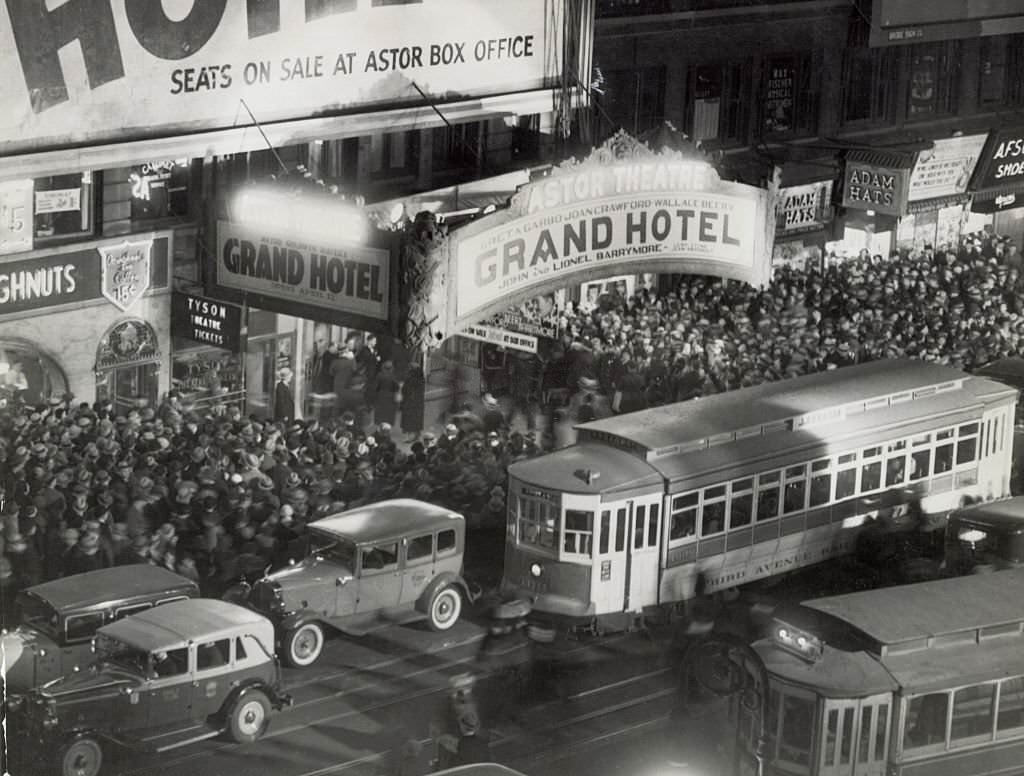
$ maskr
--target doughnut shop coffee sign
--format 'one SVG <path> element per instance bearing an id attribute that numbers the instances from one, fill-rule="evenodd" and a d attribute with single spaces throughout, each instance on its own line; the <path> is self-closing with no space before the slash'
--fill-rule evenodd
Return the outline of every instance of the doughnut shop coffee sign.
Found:
<path id="1" fill-rule="evenodd" d="M 453 233 L 452 240 L 455 322 L 458 327 L 527 298 L 590 279 L 630 273 L 687 272 L 739 279 L 757 285 L 764 281 L 770 263 L 770 232 L 774 232 L 774 211 L 768 219 L 768 190 L 720 180 L 712 165 L 669 152 L 649 153 L 610 162 L 592 157 L 583 163 L 567 165 L 526 186 L 514 196 L 509 208 L 478 220 Z"/>

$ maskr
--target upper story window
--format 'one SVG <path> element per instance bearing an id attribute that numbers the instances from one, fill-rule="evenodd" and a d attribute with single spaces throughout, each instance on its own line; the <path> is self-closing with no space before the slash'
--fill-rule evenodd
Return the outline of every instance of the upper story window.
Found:
<path id="1" fill-rule="evenodd" d="M 432 143 L 433 164 L 434 170 L 444 170 L 474 168 L 478 166 L 482 144 L 484 122 L 470 122 L 468 123 L 440 127 L 433 130 Z"/>
<path id="2" fill-rule="evenodd" d="M 621 128 L 635 135 L 652 128 L 664 118 L 665 108 L 666 69 L 663 65 L 641 68 L 601 71 L 601 90 L 597 103 L 602 135 Z"/>
<path id="3" fill-rule="evenodd" d="M 692 121 L 692 136 L 695 141 L 718 140 L 725 144 L 746 142 L 749 124 L 750 78 L 750 64 L 748 60 L 724 63 L 695 65 L 691 70 L 690 83 L 692 98 L 689 105 Z"/>
<path id="4" fill-rule="evenodd" d="M 820 89 L 820 67 L 816 67 L 814 54 L 775 54 L 765 59 L 761 95 L 761 134 L 765 139 L 813 135 L 817 129 Z"/>
<path id="5" fill-rule="evenodd" d="M 895 52 L 889 48 L 872 48 L 868 47 L 869 27 L 867 23 L 857 20 L 851 23 L 843 66 L 843 105 L 842 117 L 844 123 L 878 124 L 888 120 L 892 111 L 893 93 L 893 81 L 895 73 Z"/>
<path id="6" fill-rule="evenodd" d="M 129 181 L 131 185 L 131 217 L 133 222 L 151 221 L 172 218 L 187 218 L 190 214 L 190 191 L 192 187 L 193 166 L 189 159 L 151 161 L 130 168 Z"/>
<path id="7" fill-rule="evenodd" d="M 938 43 L 918 44 L 909 47 L 909 80 L 907 96 L 907 118 L 913 120 L 951 114 L 957 110 L 960 57 L 959 41 L 947 41 Z"/>
<path id="8" fill-rule="evenodd" d="M 419 133 L 415 131 L 374 134 L 370 139 L 370 172 L 377 177 L 414 175 L 418 172 L 419 156 Z"/>
<path id="9" fill-rule="evenodd" d="M 47 243 L 92 236 L 95 230 L 96 181 L 93 172 L 87 172 L 53 176 L 34 179 L 34 206 L 33 229 L 34 243 L 36 247 Z"/>
<path id="10" fill-rule="evenodd" d="M 1021 106 L 1024 102 L 1024 34 L 981 37 L 980 44 L 979 96 L 980 105 L 983 109 L 996 110 L 1010 106 Z"/>

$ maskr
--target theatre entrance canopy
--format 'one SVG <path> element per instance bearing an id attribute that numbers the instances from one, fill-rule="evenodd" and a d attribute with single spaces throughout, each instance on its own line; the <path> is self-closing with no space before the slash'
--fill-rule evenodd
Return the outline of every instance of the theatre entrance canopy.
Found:
<path id="1" fill-rule="evenodd" d="M 697 148 L 654 151 L 636 139 L 620 132 L 582 161 L 571 160 L 521 188 L 510 200 L 509 207 L 472 222 L 450 233 L 443 250 L 449 282 L 434 290 L 436 318 L 447 322 L 445 336 L 530 298 L 594 279 L 624 274 L 657 272 L 707 274 L 763 285 L 768 281 L 775 220 L 772 190 L 722 180 L 712 165 Z"/>

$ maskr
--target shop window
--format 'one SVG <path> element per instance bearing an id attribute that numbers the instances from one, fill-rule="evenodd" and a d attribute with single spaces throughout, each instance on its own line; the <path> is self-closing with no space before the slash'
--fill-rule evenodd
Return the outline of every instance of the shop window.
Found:
<path id="1" fill-rule="evenodd" d="M 656 126 L 664 117 L 666 82 L 666 69 L 663 65 L 654 67 L 600 71 L 603 81 L 596 102 L 601 134 L 608 134 L 620 128 L 636 135 Z"/>
<path id="2" fill-rule="evenodd" d="M 94 235 L 94 229 L 97 182 L 92 172 L 84 172 L 34 179 L 34 209 L 33 230 L 36 246 Z"/>
<path id="3" fill-rule="evenodd" d="M 739 62 L 697 65 L 691 69 L 691 92 L 693 96 L 689 106 L 692 128 L 691 135 L 695 141 L 717 140 L 724 144 L 745 142 L 747 138 L 749 118 L 750 82 L 750 62 L 746 60 Z"/>
<path id="4" fill-rule="evenodd" d="M 958 40 L 931 44 L 918 44 L 910 47 L 909 54 L 910 59 L 907 112 L 908 119 L 927 118 L 955 113 L 957 106 L 960 49 Z"/>
<path id="5" fill-rule="evenodd" d="M 96 371 L 96 400 L 112 400 L 116 414 L 126 414 L 132 409 L 155 404 L 157 399 L 160 364 L 160 355 L 156 333 L 150 324 L 142 320 L 135 319 L 119 322 L 104 335 L 97 350 Z"/>
<path id="6" fill-rule="evenodd" d="M 476 168 L 480 163 L 480 153 L 483 146 L 484 126 L 483 122 L 470 122 L 465 124 L 450 125 L 434 129 L 432 135 L 433 168 L 439 171 L 469 168 Z"/>
<path id="7" fill-rule="evenodd" d="M 869 25 L 861 19 L 851 22 L 843 69 L 843 123 L 862 123 L 875 124 L 887 121 L 891 112 L 896 56 L 893 50 L 888 48 L 872 48 L 868 47 Z"/>
<path id="8" fill-rule="evenodd" d="M 419 154 L 419 131 L 405 131 L 407 132 L 381 133 L 372 135 L 370 139 L 370 171 L 374 177 L 385 177 L 414 175 L 418 172 Z"/>
<path id="9" fill-rule="evenodd" d="M 819 106 L 820 66 L 816 66 L 814 54 L 808 53 L 800 55 L 793 54 L 768 57 L 764 64 L 762 95 L 762 135 L 766 138 L 781 138 L 795 136 L 813 135 L 816 131 Z"/>
<path id="10" fill-rule="evenodd" d="M 980 38 L 979 100 L 982 108 L 993 110 L 999 110 L 1009 106 L 1018 107 L 1024 104 L 1024 33 L 1014 35 L 990 36 Z"/>
<path id="11" fill-rule="evenodd" d="M 0 340 L 0 407 L 23 404 L 34 406 L 46 401 L 49 397 L 60 397 L 69 390 L 66 376 L 54 360 L 37 350 L 34 346 L 27 342 Z"/>
<path id="12" fill-rule="evenodd" d="M 190 192 L 193 173 L 193 167 L 189 159 L 178 159 L 147 162 L 130 168 L 129 179 L 131 186 L 131 218 L 133 222 L 155 221 L 172 218 L 183 219 L 190 215 Z"/>

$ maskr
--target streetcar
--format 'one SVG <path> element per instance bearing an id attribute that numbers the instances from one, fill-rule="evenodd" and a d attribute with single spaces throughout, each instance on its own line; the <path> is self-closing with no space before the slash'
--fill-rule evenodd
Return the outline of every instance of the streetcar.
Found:
<path id="1" fill-rule="evenodd" d="M 736 731 L 735 772 L 741 776 L 760 772 L 768 776 L 964 776 L 1024 773 L 1024 570 L 1015 569 L 881 589 L 806 601 L 799 607 L 808 617 L 797 622 L 777 620 L 772 636 L 733 651 L 741 680 L 732 691 L 731 716 Z M 786 616 L 797 621 L 795 609 Z"/>
<path id="2" fill-rule="evenodd" d="M 675 608 L 698 592 L 711 594 L 853 553 L 859 535 L 871 524 L 903 529 L 921 514 L 938 521 L 963 503 L 995 500 L 1009 495 L 1016 389 L 937 364 L 904 359 L 871 362 L 580 424 L 576 445 L 509 466 L 509 491 L 503 593 L 529 600 L 536 615 L 551 621 L 600 630 L 629 627 L 651 610 Z"/>

